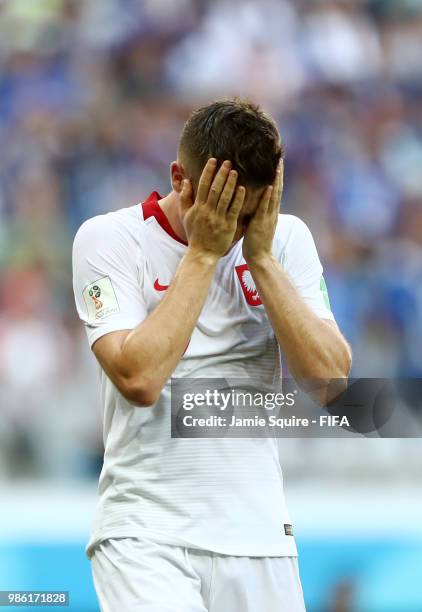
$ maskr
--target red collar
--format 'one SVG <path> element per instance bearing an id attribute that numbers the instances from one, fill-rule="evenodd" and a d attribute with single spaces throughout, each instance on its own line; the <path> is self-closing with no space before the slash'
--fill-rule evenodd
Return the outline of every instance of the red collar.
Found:
<path id="1" fill-rule="evenodd" d="M 158 192 L 154 191 L 142 204 L 142 208 L 144 220 L 154 216 L 156 220 L 165 232 L 175 240 L 180 243 L 187 246 L 187 242 L 181 239 L 174 231 L 169 221 L 164 212 L 158 204 L 158 200 L 162 199 Z"/>

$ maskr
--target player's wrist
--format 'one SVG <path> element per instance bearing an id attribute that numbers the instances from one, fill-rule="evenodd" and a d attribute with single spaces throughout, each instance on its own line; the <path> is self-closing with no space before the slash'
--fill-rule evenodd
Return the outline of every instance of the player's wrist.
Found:
<path id="1" fill-rule="evenodd" d="M 206 267 L 215 267 L 219 260 L 221 256 L 215 253 L 208 251 L 203 250 L 198 248 L 189 246 L 186 253 L 185 257 L 189 260 L 195 261 L 197 263 Z"/>
<path id="2" fill-rule="evenodd" d="M 251 256 L 245 255 L 244 256 L 250 270 L 255 269 L 265 268 L 276 260 L 272 252 L 270 251 L 264 251 L 259 253 L 258 253 Z"/>

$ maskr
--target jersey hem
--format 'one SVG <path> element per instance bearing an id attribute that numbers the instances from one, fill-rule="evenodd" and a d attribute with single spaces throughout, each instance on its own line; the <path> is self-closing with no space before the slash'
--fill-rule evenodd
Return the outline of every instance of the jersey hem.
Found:
<path id="1" fill-rule="evenodd" d="M 106 530 L 101 533 L 93 533 L 85 549 L 86 556 L 91 559 L 95 551 L 96 546 L 105 540 L 117 538 L 124 538 L 145 539 L 160 544 L 200 550 L 228 556 L 251 557 L 298 557 L 296 543 L 293 536 L 285 536 L 289 539 L 277 544 L 266 545 L 260 544 L 253 545 L 246 543 L 236 544 L 225 546 L 213 546 L 205 543 L 195 542 L 186 539 L 141 528 L 135 529 L 121 529 Z"/>

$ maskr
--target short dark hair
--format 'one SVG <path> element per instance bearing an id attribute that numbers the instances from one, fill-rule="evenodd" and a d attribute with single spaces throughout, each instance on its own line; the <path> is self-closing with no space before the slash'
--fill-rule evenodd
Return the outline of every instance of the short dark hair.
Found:
<path id="1" fill-rule="evenodd" d="M 193 112 L 185 124 L 180 138 L 178 152 L 180 160 L 193 182 L 198 181 L 203 168 L 210 157 L 215 157 L 220 164 L 225 160 L 229 159 L 239 174 L 239 184 L 257 188 L 271 184 L 274 180 L 278 164 L 284 153 L 276 123 L 258 105 L 243 99 L 235 99 L 216 101 Z"/>

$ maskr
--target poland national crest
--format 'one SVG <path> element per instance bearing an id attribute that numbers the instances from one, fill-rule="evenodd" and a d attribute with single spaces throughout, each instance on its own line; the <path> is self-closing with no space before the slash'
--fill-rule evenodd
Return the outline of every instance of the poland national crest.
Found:
<path id="1" fill-rule="evenodd" d="M 259 295 L 254 281 L 246 263 L 242 265 L 236 266 L 236 272 L 238 277 L 245 297 L 248 304 L 252 306 L 258 306 L 262 304 L 262 301 Z"/>

